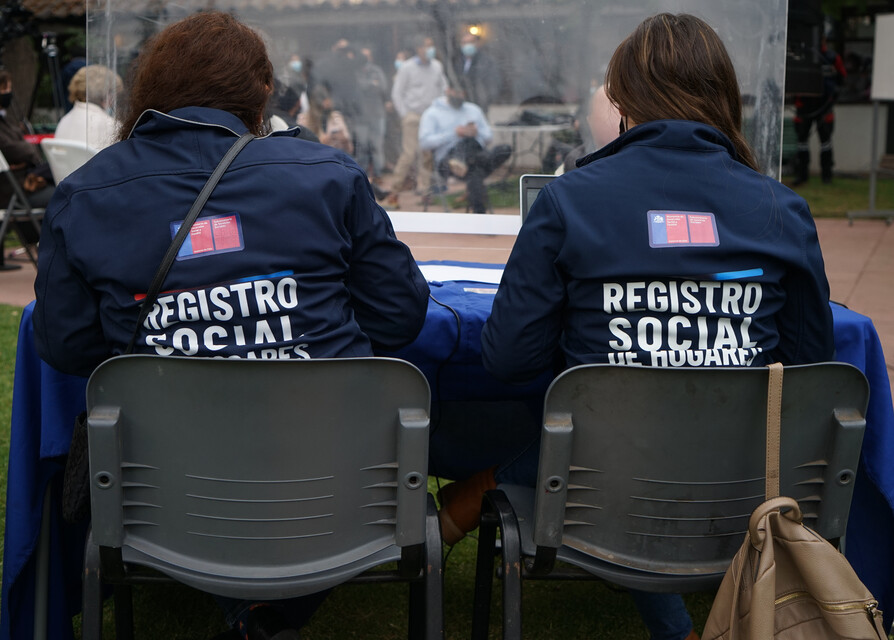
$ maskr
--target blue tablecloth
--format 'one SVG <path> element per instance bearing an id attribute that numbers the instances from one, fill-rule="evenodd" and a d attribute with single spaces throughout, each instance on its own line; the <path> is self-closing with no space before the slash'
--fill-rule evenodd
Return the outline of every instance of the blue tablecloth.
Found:
<path id="1" fill-rule="evenodd" d="M 86 379 L 60 374 L 40 361 L 34 349 L 30 305 L 23 314 L 18 343 L 13 399 L 0 624 L 0 640 L 28 638 L 33 634 L 35 551 L 40 529 L 43 498 L 48 483 L 53 483 L 50 529 L 50 606 L 49 639 L 66 640 L 73 638 L 70 617 L 80 609 L 80 575 L 85 529 L 62 523 L 58 497 L 62 458 L 68 450 L 74 417 L 84 409 Z M 879 601 L 889 628 L 894 614 L 894 546 L 889 541 L 894 525 L 894 413 L 886 367 L 878 336 L 869 318 L 833 304 L 837 359 L 856 365 L 867 375 L 871 388 L 867 427 L 846 539 L 846 555 L 862 580 Z M 525 388 L 501 384 L 486 373 L 480 363 L 480 330 L 490 311 L 496 286 L 465 282 L 446 282 L 434 287 L 424 330 L 415 343 L 395 354 L 416 364 L 428 378 L 435 401 L 526 400 L 545 390 L 548 376 Z"/>

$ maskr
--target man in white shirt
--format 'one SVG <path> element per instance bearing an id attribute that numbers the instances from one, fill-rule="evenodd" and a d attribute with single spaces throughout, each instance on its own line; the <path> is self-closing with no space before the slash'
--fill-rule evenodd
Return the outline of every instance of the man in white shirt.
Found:
<path id="1" fill-rule="evenodd" d="M 465 93 L 461 88 L 447 88 L 445 97 L 437 98 L 423 114 L 419 127 L 419 144 L 422 149 L 434 151 L 434 167 L 445 178 L 451 174 L 465 179 L 470 212 L 486 213 L 488 202 L 484 179 L 511 156 L 512 148 L 508 145 L 498 145 L 491 150 L 485 148 L 493 138 L 492 130 L 481 108 L 474 103 L 465 101 Z"/>
<path id="2" fill-rule="evenodd" d="M 60 119 L 54 135 L 55 138 L 83 142 L 93 149 L 100 150 L 110 145 L 116 140 L 118 123 L 108 112 L 108 108 L 113 104 L 116 96 L 122 90 L 123 84 L 121 78 L 110 69 L 101 65 L 89 65 L 78 70 L 69 84 L 69 98 L 74 104 L 73 108 Z"/>
<path id="3" fill-rule="evenodd" d="M 447 80 L 441 63 L 435 57 L 436 53 L 433 38 L 418 36 L 414 42 L 416 55 L 401 65 L 395 77 L 391 95 L 393 104 L 401 120 L 402 142 L 401 152 L 394 170 L 392 195 L 386 200 L 386 204 L 393 207 L 398 205 L 398 192 L 407 189 L 409 173 L 415 162 L 418 166 L 417 173 L 417 187 L 420 192 L 427 195 L 430 187 L 431 175 L 419 156 L 418 141 L 419 125 L 422 114 L 432 103 L 435 99 L 443 95 L 447 85 Z"/>

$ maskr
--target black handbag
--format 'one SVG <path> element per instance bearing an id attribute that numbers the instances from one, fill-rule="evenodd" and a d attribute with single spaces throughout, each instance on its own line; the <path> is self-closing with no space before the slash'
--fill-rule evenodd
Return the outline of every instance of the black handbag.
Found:
<path id="1" fill-rule="evenodd" d="M 165 278 L 194 222 L 223 174 L 236 156 L 254 136 L 250 133 L 245 133 L 230 148 L 213 172 L 197 197 L 171 243 L 157 270 L 140 309 L 140 314 L 125 354 L 132 353 L 142 325 L 151 309 L 164 282 Z M 90 495 L 88 441 L 87 430 L 87 413 L 83 412 L 76 417 L 63 477 L 62 504 L 62 514 L 65 521 L 73 524 L 86 520 L 90 515 Z"/>

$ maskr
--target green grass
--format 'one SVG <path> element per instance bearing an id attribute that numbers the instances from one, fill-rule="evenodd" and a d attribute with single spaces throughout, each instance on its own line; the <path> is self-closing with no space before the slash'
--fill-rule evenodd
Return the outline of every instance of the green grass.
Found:
<path id="1" fill-rule="evenodd" d="M 823 184 L 818 176 L 812 176 L 808 182 L 792 188 L 809 203 L 813 215 L 818 218 L 839 217 L 846 217 L 848 211 L 865 210 L 869 208 L 869 179 L 864 177 L 836 176 L 830 184 Z M 878 178 L 875 209 L 894 209 L 894 178 Z M 791 180 L 787 178 L 783 182 L 790 185 Z"/>
<path id="2" fill-rule="evenodd" d="M 785 176 L 782 182 L 791 188 L 808 202 L 813 216 L 817 218 L 845 218 L 849 211 L 867 210 L 869 206 L 869 178 L 864 176 L 850 176 L 844 175 L 835 177 L 831 184 L 824 184 L 818 176 L 812 176 L 808 182 L 792 188 L 792 177 Z M 488 193 L 492 209 L 518 209 L 518 176 L 507 176 L 506 178 L 488 184 Z M 876 209 L 894 209 L 894 178 L 879 176 L 877 182 Z M 452 211 L 464 211 L 466 206 L 464 189 L 447 195 L 448 204 Z"/>
<path id="3" fill-rule="evenodd" d="M 0 507 L 5 516 L 7 476 L 7 462 L 9 455 L 11 410 L 14 366 L 18 327 L 22 312 L 21 308 L 4 305 L 0 305 L 0 462 Z M 0 522 L 0 575 L 2 575 L 2 561 L 3 535 L 5 531 L 5 517 Z"/>

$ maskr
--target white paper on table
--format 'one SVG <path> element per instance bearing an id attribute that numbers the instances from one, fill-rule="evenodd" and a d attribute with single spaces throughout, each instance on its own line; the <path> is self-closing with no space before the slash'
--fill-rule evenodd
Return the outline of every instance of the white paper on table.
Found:
<path id="1" fill-rule="evenodd" d="M 503 268 L 483 268 L 467 267 L 448 265 L 420 265 L 419 267 L 427 282 L 462 281 L 466 281 L 484 283 L 498 285 L 502 276 Z"/>

